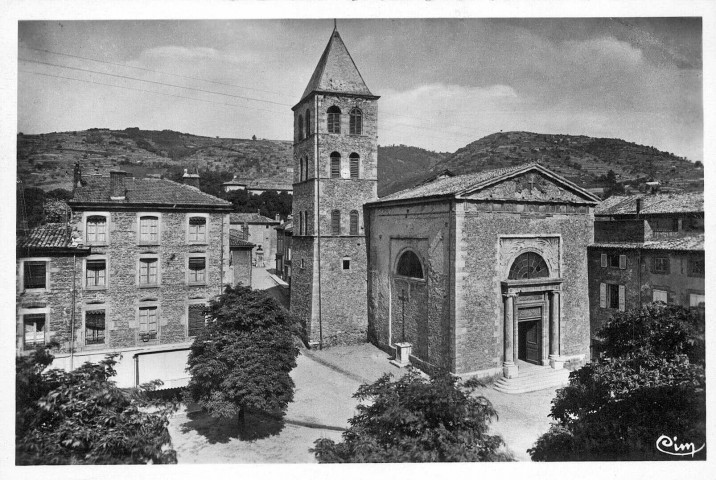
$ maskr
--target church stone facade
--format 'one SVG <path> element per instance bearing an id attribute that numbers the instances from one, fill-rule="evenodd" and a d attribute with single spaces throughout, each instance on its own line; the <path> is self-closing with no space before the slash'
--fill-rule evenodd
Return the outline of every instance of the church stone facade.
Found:
<path id="1" fill-rule="evenodd" d="M 388 352 L 397 341 L 412 343 L 411 361 L 428 369 L 438 367 L 459 374 L 482 376 L 503 373 L 508 377 L 517 376 L 520 362 L 561 367 L 565 362 L 575 364 L 587 359 L 590 339 L 586 250 L 593 237 L 593 210 L 598 200 L 586 191 L 537 164 L 441 179 L 382 198 L 365 206 L 368 253 L 368 317 L 370 340 Z"/>
<path id="2" fill-rule="evenodd" d="M 560 368 L 566 363 L 578 364 L 588 357 L 590 338 L 586 248 L 593 240 L 594 207 L 599 199 L 536 163 L 454 177 L 449 171 L 413 188 L 377 200 L 377 99 L 365 84 L 336 29 L 294 111 L 294 177 L 291 311 L 305 323 L 309 340 L 314 346 L 370 341 L 390 353 L 399 342 L 413 345 L 410 361 L 427 369 L 442 368 L 457 374 L 518 376 L 523 362 Z"/>
<path id="3" fill-rule="evenodd" d="M 338 32 L 334 30 L 327 46 L 298 104 L 294 108 L 294 149 L 293 248 L 291 296 L 291 309 L 306 325 L 309 341 L 320 346 L 365 341 L 367 337 L 366 253 L 363 214 L 363 204 L 377 198 L 377 96 L 373 95 L 363 81 Z"/>

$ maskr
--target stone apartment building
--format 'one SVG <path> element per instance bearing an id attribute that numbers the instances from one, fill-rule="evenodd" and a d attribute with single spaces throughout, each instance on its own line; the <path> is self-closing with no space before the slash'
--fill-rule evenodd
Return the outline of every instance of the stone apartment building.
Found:
<path id="1" fill-rule="evenodd" d="M 76 179 L 73 199 L 68 202 L 72 210 L 69 238 L 48 243 L 42 239 L 63 229 L 44 226 L 29 236 L 29 243 L 22 243 L 18 255 L 18 349 L 20 353 L 41 341 L 58 340 L 60 347 L 54 366 L 67 368 L 103 358 L 106 353 L 119 352 L 124 356 L 117 367 L 119 385 L 130 386 L 160 377 L 168 387 L 181 385 L 187 378 L 184 368 L 189 345 L 204 323 L 203 309 L 210 299 L 221 292 L 223 284 L 233 282 L 229 265 L 229 223 L 230 203 L 200 192 L 198 188 L 161 179 L 135 179 L 120 171 L 112 171 L 109 176 L 90 176 Z M 28 315 L 44 313 L 44 331 L 36 323 L 34 341 L 28 342 Z M 40 279 L 43 269 L 47 276 L 43 285 Z M 187 176 L 188 182 L 196 182 L 195 176 Z"/>
<path id="2" fill-rule="evenodd" d="M 645 194 L 610 197 L 598 205 L 595 212 L 594 243 L 588 247 L 591 333 L 594 339 L 597 330 L 607 321 L 614 312 L 627 310 L 654 301 L 699 308 L 704 313 L 705 292 L 704 209 L 703 193 L 674 193 L 670 194 Z M 592 354 L 598 353 L 594 348 Z"/>

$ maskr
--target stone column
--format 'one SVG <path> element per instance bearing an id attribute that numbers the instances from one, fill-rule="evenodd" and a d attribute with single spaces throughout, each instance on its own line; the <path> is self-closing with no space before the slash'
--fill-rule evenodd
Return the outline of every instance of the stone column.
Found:
<path id="1" fill-rule="evenodd" d="M 516 346 L 514 341 L 517 324 L 514 317 L 514 305 L 515 293 L 503 294 L 504 310 L 504 352 L 503 373 L 506 378 L 513 378 L 517 376 L 518 370 L 515 360 L 516 356 Z"/>
<path id="2" fill-rule="evenodd" d="M 555 369 L 562 369 L 564 362 L 560 356 L 559 334 L 560 326 L 560 292 L 556 290 L 552 290 L 549 294 L 550 304 L 550 327 L 549 331 L 550 335 L 549 348 L 549 354 L 550 366 Z"/>

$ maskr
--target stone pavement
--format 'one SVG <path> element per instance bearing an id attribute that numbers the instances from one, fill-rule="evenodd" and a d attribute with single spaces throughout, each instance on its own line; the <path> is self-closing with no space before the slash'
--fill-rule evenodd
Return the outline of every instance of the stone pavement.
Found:
<path id="1" fill-rule="evenodd" d="M 181 411 L 171 419 L 169 429 L 180 463 L 315 463 L 313 455 L 308 452 L 316 439 L 323 437 L 339 441 L 342 429 L 348 427 L 348 419 L 354 415 L 357 402 L 352 396 L 361 384 L 374 381 L 386 372 L 398 378 L 405 371 L 389 363 L 389 355 L 368 343 L 316 351 L 304 350 L 297 360 L 297 367 L 290 373 L 296 385 L 294 400 L 289 406 L 282 421 L 260 415 L 247 415 L 247 428 L 240 432 L 235 421 L 215 420 L 200 412 Z M 493 424 L 493 431 L 501 434 L 518 460 L 530 461 L 526 451 L 549 426 L 549 408 L 556 389 L 517 395 L 502 394 L 487 386 L 479 392 L 491 401 L 499 414 L 499 420 Z"/>

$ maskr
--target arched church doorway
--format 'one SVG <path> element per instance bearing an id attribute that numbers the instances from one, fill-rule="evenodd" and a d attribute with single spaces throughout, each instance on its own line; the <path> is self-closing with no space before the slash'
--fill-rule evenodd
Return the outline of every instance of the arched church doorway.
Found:
<path id="1" fill-rule="evenodd" d="M 544 292 L 530 290 L 524 292 L 520 292 L 516 298 L 517 342 L 517 359 L 535 364 L 543 364 L 543 340 L 546 321 L 546 314 L 548 310 L 547 300 Z M 508 280 L 527 281 L 549 277 L 549 269 L 544 259 L 538 254 L 534 252 L 525 252 L 515 259 L 509 271 Z"/>
<path id="2" fill-rule="evenodd" d="M 413 345 L 412 354 L 424 361 L 428 361 L 427 288 L 427 273 L 423 263 L 417 253 L 410 249 L 404 249 L 398 256 L 393 270 L 392 281 L 391 310 L 392 342 L 408 342 Z"/>

